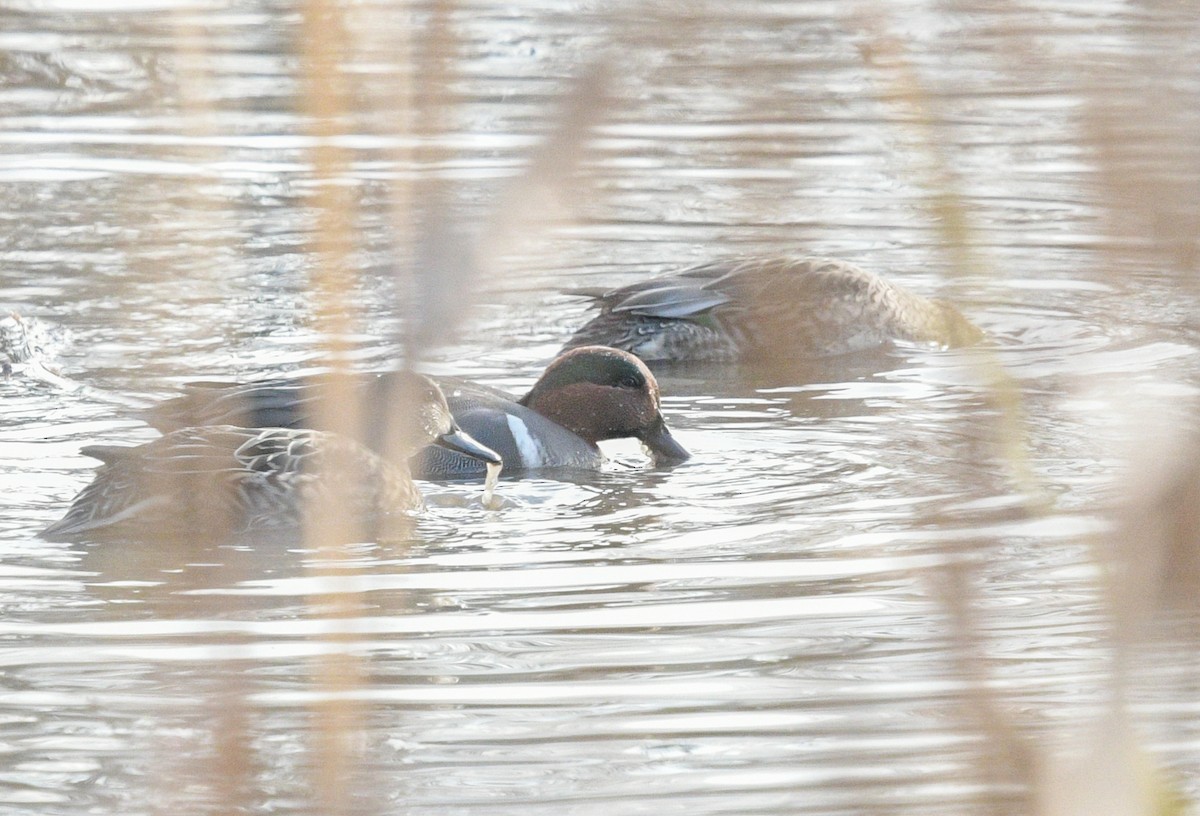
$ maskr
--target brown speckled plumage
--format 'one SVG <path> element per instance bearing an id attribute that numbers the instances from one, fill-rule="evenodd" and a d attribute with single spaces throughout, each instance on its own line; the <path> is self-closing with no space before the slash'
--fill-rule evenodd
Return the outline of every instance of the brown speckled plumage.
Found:
<path id="1" fill-rule="evenodd" d="M 66 538 L 96 530 L 136 537 L 150 536 L 219 539 L 255 528 L 299 526 L 305 507 L 336 485 L 340 495 L 350 496 L 349 517 L 364 518 L 386 512 L 414 510 L 422 506 L 421 495 L 403 467 L 395 467 L 351 440 L 316 431 L 281 429 L 249 429 L 230 426 L 184 428 L 137 447 L 91 446 L 82 452 L 104 461 L 92 482 L 78 495 L 65 517 L 43 532 L 48 538 Z M 344 490 L 346 479 L 354 480 L 354 489 Z"/>
<path id="2" fill-rule="evenodd" d="M 627 350 L 648 361 L 717 361 L 830 356 L 877 347 L 896 339 L 950 347 L 975 343 L 984 336 L 949 303 L 920 296 L 845 261 L 820 258 L 775 258 L 710 263 L 603 293 L 598 298 L 600 312 L 567 342 L 565 349 L 591 344 L 604 344 Z"/>
<path id="3" fill-rule="evenodd" d="M 380 453 L 344 437 L 311 429 L 204 424 L 178 428 L 153 441 L 135 447 L 89 446 L 82 453 L 103 461 L 93 480 L 75 499 L 64 518 L 42 531 L 48 539 L 70 539 L 83 536 L 219 541 L 251 530 L 298 527 L 312 508 L 335 508 L 349 523 L 375 523 L 424 506 L 405 461 L 412 452 L 431 442 L 497 464 L 500 456 L 468 436 L 455 423 L 441 390 L 429 378 L 408 372 L 395 372 L 391 378 L 392 429 L 379 435 Z M 212 407 L 214 416 L 234 411 L 231 400 L 222 400 Z M 198 406 L 184 398 L 191 419 L 199 419 Z"/>

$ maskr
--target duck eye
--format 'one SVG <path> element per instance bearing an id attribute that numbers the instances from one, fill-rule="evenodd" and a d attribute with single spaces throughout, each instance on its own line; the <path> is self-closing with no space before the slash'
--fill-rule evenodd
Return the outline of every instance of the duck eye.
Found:
<path id="1" fill-rule="evenodd" d="M 626 388 L 640 388 L 642 383 L 641 383 L 640 379 L 632 375 L 623 375 L 618 379 L 617 384 L 619 387 Z"/>

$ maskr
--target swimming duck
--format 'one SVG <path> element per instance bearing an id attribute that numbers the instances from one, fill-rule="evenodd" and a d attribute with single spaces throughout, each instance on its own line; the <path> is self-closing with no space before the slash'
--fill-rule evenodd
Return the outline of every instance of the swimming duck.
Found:
<path id="1" fill-rule="evenodd" d="M 468 433 L 503 457 L 505 474 L 547 468 L 596 469 L 604 459 L 596 443 L 607 439 L 636 438 L 643 443 L 660 463 L 685 461 L 690 455 L 672 436 L 662 415 L 657 381 L 642 361 L 626 352 L 606 347 L 582 347 L 554 359 L 527 395 L 518 399 L 502 391 L 458 378 L 438 378 L 456 422 Z M 313 422 L 311 408 L 322 392 L 319 378 L 305 378 L 236 384 L 200 383 L 189 386 L 185 394 L 151 409 L 146 419 L 163 431 L 183 426 L 222 423 L 255 426 L 306 427 Z M 383 443 L 377 432 L 394 402 L 395 373 L 358 376 L 354 381 L 369 417 L 366 444 L 378 451 Z M 426 447 L 411 462 L 417 477 L 434 479 L 481 474 L 485 466 L 479 460 L 439 447 Z"/>
<path id="2" fill-rule="evenodd" d="M 420 509 L 424 505 L 406 464 L 392 462 L 351 439 L 315 430 L 214 425 L 182 428 L 140 446 L 87 446 L 82 452 L 103 462 L 92 481 L 75 499 L 65 517 L 42 531 L 52 541 L 90 535 L 218 540 L 252 530 L 293 527 L 301 523 L 306 504 L 335 490 L 350 518 L 367 520 Z M 411 411 L 405 415 L 404 429 L 394 436 L 406 455 L 431 441 L 459 455 L 499 465 L 499 456 L 458 428 L 437 385 L 424 376 L 401 372 L 394 374 L 394 385 L 404 388 Z"/>
<path id="3" fill-rule="evenodd" d="M 563 349 L 599 343 L 626 350 L 648 361 L 724 361 L 831 356 L 878 347 L 895 340 L 929 343 L 947 347 L 967 345 L 983 339 L 983 333 L 946 301 L 924 298 L 843 260 L 820 258 L 777 258 L 708 263 L 610 291 L 587 293 L 597 299 L 601 312 L 575 333 Z"/>

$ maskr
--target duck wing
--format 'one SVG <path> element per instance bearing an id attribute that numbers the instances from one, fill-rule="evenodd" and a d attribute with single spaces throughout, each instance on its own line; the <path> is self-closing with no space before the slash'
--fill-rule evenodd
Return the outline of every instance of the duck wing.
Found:
<path id="1" fill-rule="evenodd" d="M 598 297 L 603 312 L 667 319 L 685 319 L 697 317 L 731 301 L 731 293 L 718 284 L 731 271 L 731 265 L 723 263 L 709 263 L 666 276 L 659 277 L 607 291 Z"/>
<path id="2" fill-rule="evenodd" d="M 184 394 L 156 405 L 145 413 L 146 421 L 158 430 L 167 431 L 198 426 L 225 425 L 247 427 L 299 427 L 304 425 L 303 417 L 313 414 L 313 406 L 320 397 L 321 389 L 316 380 L 300 378 L 243 383 L 199 382 L 184 385 Z"/>
<path id="3" fill-rule="evenodd" d="M 684 282 L 642 288 L 623 297 L 609 307 L 612 312 L 633 314 L 668 319 L 684 319 L 698 316 L 730 302 L 730 297 L 726 294 Z"/>
<path id="4" fill-rule="evenodd" d="M 183 395 L 160 403 L 145 412 L 146 422 L 164 432 L 178 429 L 212 425 L 226 425 L 250 428 L 312 428 L 319 414 L 317 407 L 339 383 L 327 375 L 306 376 L 235 383 L 221 382 L 196 382 L 185 385 Z M 369 403 L 386 404 L 392 391 L 402 390 L 409 382 L 401 371 L 367 375 L 348 375 L 348 385 Z"/>

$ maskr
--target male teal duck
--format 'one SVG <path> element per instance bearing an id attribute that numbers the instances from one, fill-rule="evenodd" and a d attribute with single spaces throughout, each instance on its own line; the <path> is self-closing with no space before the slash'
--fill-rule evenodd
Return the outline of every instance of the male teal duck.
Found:
<path id="1" fill-rule="evenodd" d="M 598 343 L 626 350 L 648 361 L 720 361 L 790 359 L 831 356 L 878 347 L 896 340 L 934 344 L 946 347 L 968 345 L 982 339 L 984 334 L 949 303 L 920 296 L 845 261 L 821 258 L 776 258 L 709 263 L 609 291 L 593 293 L 601 311 L 569 339 L 564 350 Z"/>
<path id="2" fill-rule="evenodd" d="M 505 474 L 544 469 L 596 469 L 604 460 L 596 443 L 608 439 L 637 438 L 661 464 L 689 459 L 689 452 L 673 438 L 662 415 L 657 381 L 642 361 L 626 352 L 605 347 L 583 347 L 560 356 L 550 364 L 528 394 L 518 399 L 500 390 L 456 378 L 438 378 L 454 418 L 467 433 L 502 456 Z M 190 425 L 227 424 L 300 428 L 312 426 L 314 404 L 324 392 L 322 380 L 310 377 L 234 384 L 196 383 L 182 396 L 163 403 L 149 410 L 147 420 L 162 431 Z M 353 382 L 367 413 L 366 445 L 380 451 L 388 412 L 395 409 L 396 373 L 356 376 Z M 479 460 L 441 447 L 426 447 L 412 461 L 413 472 L 420 478 L 439 479 L 481 474 L 485 467 Z"/>
<path id="3" fill-rule="evenodd" d="M 102 461 L 93 481 L 78 495 L 64 517 L 44 530 L 42 535 L 55 541 L 91 536 L 220 541 L 253 530 L 296 527 L 301 523 L 306 506 L 324 496 L 337 495 L 349 519 L 373 521 L 419 509 L 424 505 L 405 462 L 393 462 L 350 439 L 315 430 L 213 425 L 178 429 L 141 446 L 87 446 L 82 453 Z M 393 377 L 395 387 L 404 389 L 409 410 L 393 440 L 406 455 L 429 442 L 482 462 L 500 464 L 500 456 L 459 429 L 438 386 L 426 377 L 400 372 Z"/>

